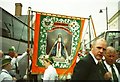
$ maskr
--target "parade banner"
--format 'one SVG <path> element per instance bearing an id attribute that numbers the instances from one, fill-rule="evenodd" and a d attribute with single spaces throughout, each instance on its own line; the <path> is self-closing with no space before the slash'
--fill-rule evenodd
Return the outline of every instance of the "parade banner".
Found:
<path id="1" fill-rule="evenodd" d="M 48 55 L 52 57 L 54 61 L 54 66 L 56 69 L 58 74 L 65 74 L 72 73 L 73 71 L 73 69 L 76 63 L 77 54 L 79 50 L 82 36 L 82 32 L 84 25 L 85 19 L 80 17 L 75 17 L 62 15 L 46 13 L 38 12 L 40 13 L 36 13 L 35 27 L 34 38 L 34 42 L 32 64 L 32 73 L 39 74 L 43 74 L 45 70 L 45 67 L 43 65 L 43 59 L 45 55 Z M 55 46 L 57 45 L 59 40 L 61 41 L 61 46 Z"/>

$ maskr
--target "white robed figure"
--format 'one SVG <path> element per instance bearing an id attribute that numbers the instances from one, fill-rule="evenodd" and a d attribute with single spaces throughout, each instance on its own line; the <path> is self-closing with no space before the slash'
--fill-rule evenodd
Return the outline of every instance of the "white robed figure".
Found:
<path id="1" fill-rule="evenodd" d="M 58 36 L 55 42 L 50 51 L 49 55 L 52 56 L 56 56 L 58 58 L 64 57 L 66 59 L 68 56 L 68 54 L 65 46 L 62 40 L 62 38 L 61 34 L 58 34 Z"/>

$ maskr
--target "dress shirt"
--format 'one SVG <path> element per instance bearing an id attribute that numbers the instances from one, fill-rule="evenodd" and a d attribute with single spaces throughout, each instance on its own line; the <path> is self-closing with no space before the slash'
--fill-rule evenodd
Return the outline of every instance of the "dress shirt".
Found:
<path id="1" fill-rule="evenodd" d="M 51 65 L 50 64 L 46 70 L 45 70 L 43 78 L 43 82 L 45 82 L 49 80 L 53 81 L 58 79 L 58 75 L 55 68 Z"/>
<path id="2" fill-rule="evenodd" d="M 97 66 L 98 62 L 98 61 L 95 57 L 91 51 L 90 52 L 90 53 L 94 60 Z"/>
<path id="3" fill-rule="evenodd" d="M 18 67 L 18 62 L 24 57 L 27 55 L 27 52 L 25 52 L 21 55 L 19 57 L 18 55 L 16 59 L 15 57 L 12 58 L 8 55 L 5 56 L 5 58 L 11 58 L 12 59 L 11 62 L 12 68 L 15 69 L 16 68 L 15 63 L 16 63 Z"/>

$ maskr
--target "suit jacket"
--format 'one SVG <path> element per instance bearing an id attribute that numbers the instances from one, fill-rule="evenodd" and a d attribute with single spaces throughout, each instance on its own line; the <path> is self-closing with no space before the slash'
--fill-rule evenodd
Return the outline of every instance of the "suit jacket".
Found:
<path id="1" fill-rule="evenodd" d="M 71 81 L 74 80 L 99 80 L 97 81 L 103 80 L 103 79 L 100 74 L 99 71 L 98 67 L 95 62 L 93 58 L 89 53 L 87 56 L 86 56 L 77 63 L 74 69 L 73 74 L 71 80 Z"/>
<path id="2" fill-rule="evenodd" d="M 120 75 L 120 63 L 115 63 L 116 66 L 119 72 Z"/>

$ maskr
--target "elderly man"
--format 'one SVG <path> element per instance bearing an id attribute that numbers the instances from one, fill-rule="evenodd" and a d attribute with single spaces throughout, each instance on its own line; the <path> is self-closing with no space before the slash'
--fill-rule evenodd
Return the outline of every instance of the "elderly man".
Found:
<path id="1" fill-rule="evenodd" d="M 105 59 L 102 63 L 104 67 L 105 68 L 101 69 L 104 77 L 105 79 L 106 80 L 110 82 L 114 82 L 112 81 L 116 82 L 120 82 L 120 64 L 116 62 L 116 60 L 118 56 L 118 55 L 114 47 L 110 46 L 108 46 L 106 50 L 106 54 L 104 54 Z"/>
<path id="2" fill-rule="evenodd" d="M 78 62 L 75 67 L 74 70 L 71 80 L 71 82 L 74 80 L 82 80 L 80 81 L 87 80 L 95 80 L 99 81 L 104 79 L 102 78 L 98 68 L 98 65 L 97 65 L 102 58 L 104 53 L 105 53 L 107 45 L 107 42 L 104 40 L 106 39 L 100 38 L 96 40 L 95 40 L 92 45 L 91 48 L 91 50 L 88 55 L 87 55 Z"/>

